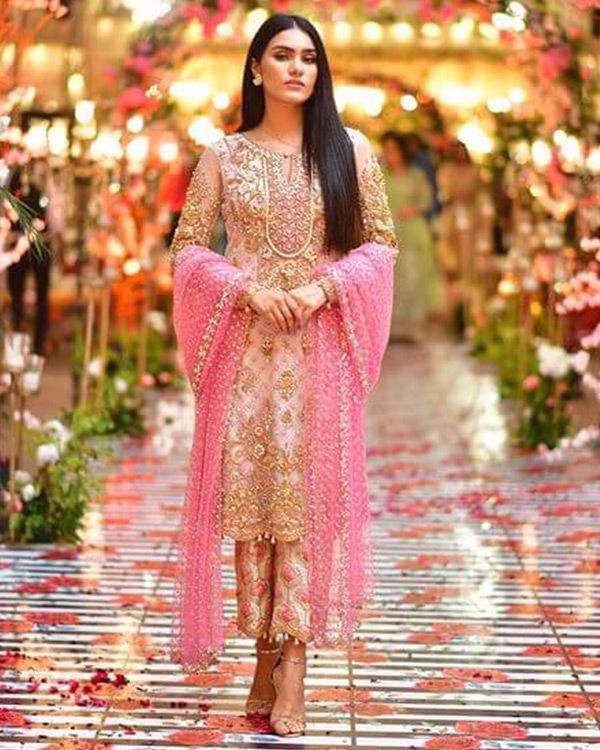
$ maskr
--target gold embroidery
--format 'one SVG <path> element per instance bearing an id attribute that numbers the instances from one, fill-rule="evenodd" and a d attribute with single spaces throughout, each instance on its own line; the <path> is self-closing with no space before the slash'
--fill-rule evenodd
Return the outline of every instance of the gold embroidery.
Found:
<path id="1" fill-rule="evenodd" d="M 285 399 L 289 399 L 291 395 L 297 386 L 297 381 L 292 371 L 284 371 L 279 377 L 277 383 L 277 389 L 281 392 Z"/>
<path id="2" fill-rule="evenodd" d="M 208 246 L 215 221 L 218 215 L 221 201 L 221 181 L 217 156 L 208 147 L 200 158 L 192 176 L 186 195 L 184 207 L 177 226 L 169 252 L 170 259 L 173 264 L 178 253 L 186 246 L 192 244 Z"/>
<path id="3" fill-rule="evenodd" d="M 361 171 L 359 180 L 361 216 L 363 232 L 363 242 L 372 242 L 387 245 L 396 251 L 397 256 L 398 247 L 393 220 L 389 206 L 383 172 L 375 154 L 372 151 Z"/>

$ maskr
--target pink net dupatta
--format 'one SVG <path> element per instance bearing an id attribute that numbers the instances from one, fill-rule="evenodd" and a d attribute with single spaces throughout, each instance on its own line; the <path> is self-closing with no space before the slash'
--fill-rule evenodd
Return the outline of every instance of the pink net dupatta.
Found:
<path id="1" fill-rule="evenodd" d="M 172 661 L 180 662 L 185 673 L 200 671 L 213 662 L 224 643 L 221 580 L 221 538 L 220 527 L 221 447 L 224 438 L 227 410 L 243 349 L 250 315 L 234 306 L 238 293 L 248 281 L 248 275 L 222 256 L 202 246 L 186 246 L 176 257 L 173 280 L 173 313 L 175 330 L 182 353 L 186 371 L 195 395 L 195 425 L 188 472 L 186 495 L 181 518 L 178 559 L 174 584 L 173 614 L 170 647 Z"/>
<path id="2" fill-rule="evenodd" d="M 376 383 L 389 334 L 392 301 L 393 253 L 384 245 L 366 244 L 355 249 L 339 261 L 322 263 L 314 273 L 326 273 L 335 285 L 340 303 L 313 316 L 307 327 L 307 349 L 305 365 L 305 481 L 311 624 L 316 645 L 344 645 L 351 641 L 368 588 L 368 501 L 363 416 L 365 397 Z M 195 426 L 184 507 L 182 514 L 171 635 L 171 658 L 187 672 L 198 672 L 211 664 L 224 645 L 221 579 L 221 459 L 228 407 L 241 360 L 251 315 L 235 307 L 237 295 L 250 278 L 227 259 L 201 246 L 188 246 L 177 255 L 174 272 L 174 325 L 196 401 Z"/>
<path id="3" fill-rule="evenodd" d="M 393 251 L 385 245 L 369 243 L 354 249 L 340 260 L 320 264 L 314 275 L 326 274 L 335 285 L 339 303 L 329 309 L 323 308 L 310 320 L 305 395 L 305 484 L 307 503 L 309 574 L 309 590 L 311 625 L 316 645 L 327 646 L 345 645 L 350 642 L 359 619 L 360 609 L 372 589 L 371 554 L 368 538 L 369 509 L 364 428 L 364 405 L 366 397 L 376 384 L 389 336 L 393 296 Z"/>

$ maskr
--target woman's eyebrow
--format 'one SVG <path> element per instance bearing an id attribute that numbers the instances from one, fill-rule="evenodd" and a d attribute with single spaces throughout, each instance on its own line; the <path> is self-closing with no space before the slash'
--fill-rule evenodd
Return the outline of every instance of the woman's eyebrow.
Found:
<path id="1" fill-rule="evenodd" d="M 277 45 L 273 47 L 273 50 L 281 50 L 293 52 L 295 51 L 295 49 L 291 47 L 283 45 Z M 315 48 L 311 48 L 305 48 L 300 51 L 304 52 L 316 52 Z"/>

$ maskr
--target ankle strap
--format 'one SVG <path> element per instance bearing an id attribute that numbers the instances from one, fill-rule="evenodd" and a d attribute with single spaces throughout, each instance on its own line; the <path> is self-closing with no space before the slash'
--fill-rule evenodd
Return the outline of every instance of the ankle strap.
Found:
<path id="1" fill-rule="evenodd" d="M 275 654 L 280 652 L 281 648 L 282 647 L 276 647 L 278 648 L 268 649 L 256 649 L 257 655 L 264 654 Z"/>
<path id="2" fill-rule="evenodd" d="M 297 664 L 305 664 L 306 662 L 306 657 L 301 658 L 297 658 L 282 656 L 280 661 L 285 661 Z"/>

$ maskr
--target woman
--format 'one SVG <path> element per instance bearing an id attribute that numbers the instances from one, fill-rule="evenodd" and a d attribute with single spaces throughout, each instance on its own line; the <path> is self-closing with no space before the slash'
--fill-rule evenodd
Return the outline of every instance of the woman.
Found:
<path id="1" fill-rule="evenodd" d="M 248 715 L 269 716 L 274 733 L 287 736 L 305 733 L 303 685 L 306 643 L 326 646 L 349 644 L 366 591 L 367 507 L 365 452 L 362 420 L 364 399 L 375 384 L 389 331 L 396 241 L 379 165 L 364 135 L 342 127 L 335 105 L 331 76 L 323 44 L 313 25 L 298 15 L 275 14 L 262 25 L 249 47 L 243 78 L 242 123 L 238 131 L 215 142 L 200 157 L 172 247 L 175 328 L 196 397 L 196 418 L 176 578 L 172 656 L 189 672 L 204 668 L 224 646 L 220 563 L 221 535 L 234 539 L 239 631 L 257 640 L 257 666 L 246 708 Z M 206 249 L 212 225 L 221 210 L 229 237 L 226 258 Z"/>
<path id="2" fill-rule="evenodd" d="M 394 271 L 394 301 L 391 330 L 391 340 L 414 343 L 422 337 L 424 324 L 430 316 L 440 311 L 442 304 L 442 285 L 431 231 L 427 216 L 433 202 L 433 193 L 426 176 L 420 168 L 411 165 L 405 140 L 396 132 L 388 131 L 381 138 L 387 168 L 385 172 L 388 195 L 396 228 L 403 251 Z"/>

